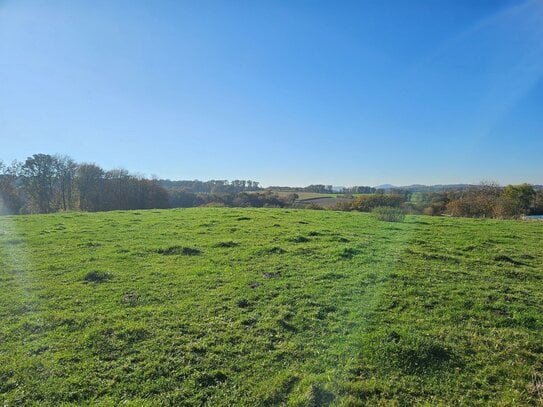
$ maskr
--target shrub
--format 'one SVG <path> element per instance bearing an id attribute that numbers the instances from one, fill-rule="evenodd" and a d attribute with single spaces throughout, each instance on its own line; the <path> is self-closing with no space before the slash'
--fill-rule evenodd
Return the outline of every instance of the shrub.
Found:
<path id="1" fill-rule="evenodd" d="M 203 204 L 200 206 L 207 207 L 225 207 L 226 205 L 224 203 L 220 202 L 208 202 L 210 203 Z"/>
<path id="2" fill-rule="evenodd" d="M 389 207 L 377 207 L 372 210 L 372 212 L 378 220 L 390 222 L 401 222 L 405 219 L 405 215 L 401 208 Z"/>
<path id="3" fill-rule="evenodd" d="M 373 211 L 372 210 L 377 207 L 399 207 L 405 200 L 403 196 L 396 194 L 377 194 L 375 195 L 363 195 L 358 197 L 352 204 L 352 209 L 365 212 Z"/>
<path id="4" fill-rule="evenodd" d="M 512 218 L 519 217 L 523 212 L 523 211 L 519 204 L 511 199 L 505 196 L 498 199 L 494 208 L 493 209 L 493 216 L 497 218 Z"/>
<path id="5" fill-rule="evenodd" d="M 338 201 L 330 208 L 331 210 L 340 211 L 351 211 L 353 208 L 353 201 L 351 200 L 343 199 L 345 200 Z"/>

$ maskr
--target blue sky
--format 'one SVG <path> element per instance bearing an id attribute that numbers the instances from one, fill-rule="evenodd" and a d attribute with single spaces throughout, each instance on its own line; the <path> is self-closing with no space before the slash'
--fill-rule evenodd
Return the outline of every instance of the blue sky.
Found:
<path id="1" fill-rule="evenodd" d="M 125 167 L 130 171 L 172 179 L 255 179 L 266 185 L 306 185 L 312 183 L 351 185 L 476 182 L 483 181 L 543 183 L 543 0 L 517 1 L 484 0 L 370 1 L 193 1 L 62 1 L 0 0 L 0 160 L 22 159 L 37 152 L 68 154 L 78 161 L 93 161 L 106 168 Z"/>

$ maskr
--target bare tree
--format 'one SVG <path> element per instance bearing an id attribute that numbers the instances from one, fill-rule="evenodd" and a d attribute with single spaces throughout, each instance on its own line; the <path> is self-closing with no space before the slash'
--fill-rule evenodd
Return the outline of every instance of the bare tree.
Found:
<path id="1" fill-rule="evenodd" d="M 82 211 L 96 211 L 103 210 L 103 200 L 100 196 L 103 194 L 104 172 L 100 167 L 95 164 L 89 163 L 83 163 L 78 165 L 76 171 L 76 183 L 79 194 L 79 206 Z"/>
<path id="2" fill-rule="evenodd" d="M 5 214 L 14 214 L 19 212 L 23 204 L 23 200 L 21 196 L 20 190 L 18 187 L 19 176 L 21 164 L 15 161 L 9 167 L 0 161 L 0 215 Z"/>
<path id="3" fill-rule="evenodd" d="M 56 158 L 50 155 L 44 154 L 34 154 L 32 157 L 28 157 L 22 167 L 22 174 L 24 178 L 24 183 L 26 191 L 30 199 L 30 210 L 42 213 L 48 213 L 54 210 L 53 204 L 54 192 L 54 187 L 57 175 L 56 172 L 57 167 Z"/>
<path id="4" fill-rule="evenodd" d="M 67 211 L 65 210 L 75 209 L 75 200 L 74 187 L 77 165 L 73 159 L 67 156 L 57 156 L 55 156 L 56 162 L 56 171 L 58 191 L 58 199 L 61 210 Z"/>

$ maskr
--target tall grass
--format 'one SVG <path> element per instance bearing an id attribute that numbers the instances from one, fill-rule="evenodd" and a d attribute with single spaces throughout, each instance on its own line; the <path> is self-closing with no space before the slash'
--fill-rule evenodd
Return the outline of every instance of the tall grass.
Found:
<path id="1" fill-rule="evenodd" d="M 377 207 L 372 210 L 372 212 L 377 219 L 382 221 L 391 222 L 403 222 L 405 218 L 405 214 L 402 209 L 388 206 L 381 207 Z"/>

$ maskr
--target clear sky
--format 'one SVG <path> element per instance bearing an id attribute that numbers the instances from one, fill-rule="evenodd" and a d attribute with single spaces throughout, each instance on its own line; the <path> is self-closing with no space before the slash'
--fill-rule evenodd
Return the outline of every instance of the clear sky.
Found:
<path id="1" fill-rule="evenodd" d="M 95 162 L 105 168 L 124 167 L 131 171 L 171 179 L 255 179 L 266 185 L 305 185 L 311 183 L 350 185 L 477 182 L 483 181 L 543 183 L 543 0 L 517 1 L 486 0 L 324 1 L 66 1 L 0 0 L 0 160 L 24 159 L 34 153 L 64 153 L 79 161 Z"/>

